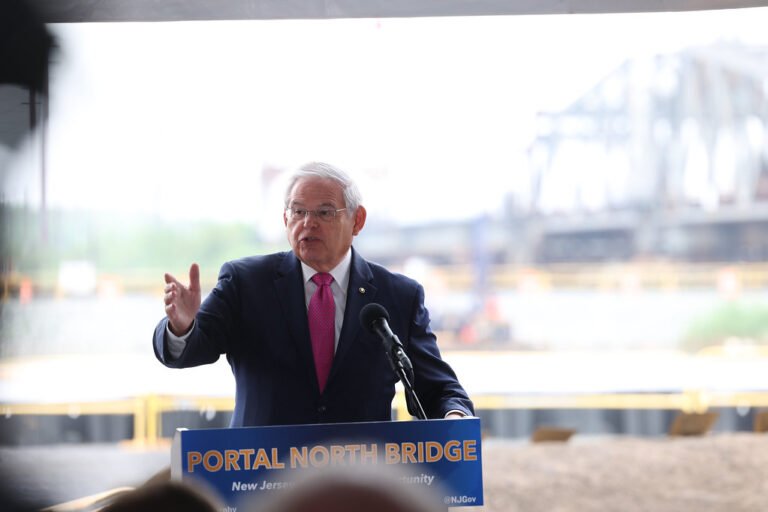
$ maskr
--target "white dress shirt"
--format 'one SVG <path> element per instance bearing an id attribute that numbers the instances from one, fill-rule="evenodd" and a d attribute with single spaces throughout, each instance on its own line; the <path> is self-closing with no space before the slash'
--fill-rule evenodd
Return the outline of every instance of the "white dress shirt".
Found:
<path id="1" fill-rule="evenodd" d="M 349 284 L 351 261 L 351 248 L 339 264 L 329 272 L 333 277 L 331 288 L 335 306 L 335 319 L 334 350 L 338 347 L 339 339 L 344 317 L 348 285 Z M 317 289 L 317 285 L 310 279 L 318 272 L 314 269 L 302 262 L 301 263 L 304 281 L 305 297 L 305 304 L 308 310 L 310 299 Z"/>

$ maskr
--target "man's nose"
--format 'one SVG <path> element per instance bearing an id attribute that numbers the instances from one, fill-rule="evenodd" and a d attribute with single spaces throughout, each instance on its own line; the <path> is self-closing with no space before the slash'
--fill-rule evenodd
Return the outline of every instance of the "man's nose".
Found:
<path id="1" fill-rule="evenodd" d="M 307 211 L 304 216 L 303 222 L 304 226 L 310 225 L 314 225 L 317 221 L 316 217 L 312 211 Z"/>

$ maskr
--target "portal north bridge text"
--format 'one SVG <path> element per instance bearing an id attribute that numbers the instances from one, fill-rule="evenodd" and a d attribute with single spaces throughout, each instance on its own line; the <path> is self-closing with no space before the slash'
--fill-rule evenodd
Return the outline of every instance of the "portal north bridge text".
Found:
<path id="1" fill-rule="evenodd" d="M 476 461 L 478 457 L 477 440 L 450 440 L 444 443 L 434 441 L 418 442 L 388 443 L 384 444 L 380 459 L 380 447 L 376 444 L 336 444 L 328 446 L 318 445 L 311 447 L 290 447 L 287 462 L 281 462 L 279 449 L 252 448 L 199 451 L 191 451 L 187 453 L 187 471 L 192 474 L 202 463 L 202 469 L 209 472 L 272 469 L 320 468 L 337 465 L 366 464 L 376 464 L 381 461 L 386 464 L 409 464 L 434 463 L 443 460 L 451 462 Z"/>

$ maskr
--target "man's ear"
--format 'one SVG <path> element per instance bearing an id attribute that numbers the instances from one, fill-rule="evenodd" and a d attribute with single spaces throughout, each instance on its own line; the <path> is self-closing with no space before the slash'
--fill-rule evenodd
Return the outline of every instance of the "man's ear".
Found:
<path id="1" fill-rule="evenodd" d="M 355 215 L 355 219 L 353 229 L 353 235 L 357 235 L 364 227 L 367 216 L 367 212 L 363 206 L 359 206 L 356 211 Z"/>

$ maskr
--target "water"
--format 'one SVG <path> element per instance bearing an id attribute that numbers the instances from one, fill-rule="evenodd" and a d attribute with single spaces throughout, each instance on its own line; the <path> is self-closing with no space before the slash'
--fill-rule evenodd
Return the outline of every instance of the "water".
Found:
<path id="1" fill-rule="evenodd" d="M 536 349 L 676 349 L 693 322 L 727 302 L 720 294 L 713 290 L 663 291 L 653 290 L 629 292 L 613 291 L 558 291 L 523 293 L 510 291 L 497 294 L 498 320 L 506 326 L 511 339 L 499 340 L 493 347 L 522 346 Z M 164 315 L 161 296 L 147 294 L 102 298 L 36 298 L 24 305 L 16 299 L 4 303 L 0 312 L 0 354 L 5 357 L 64 354 L 90 354 L 145 353 L 150 350 L 151 336 L 156 324 Z M 472 321 L 474 297 L 466 293 L 428 293 L 427 304 L 433 317 L 435 330 L 447 333 L 440 341 L 442 349 L 465 348 L 449 330 L 457 331 Z M 741 294 L 740 301 L 751 304 L 768 304 L 768 293 L 759 291 Z"/>
<path id="2" fill-rule="evenodd" d="M 644 291 L 630 293 L 590 291 L 557 291 L 528 294 L 508 292 L 498 295 L 496 321 L 506 323 L 512 338 L 469 345 L 447 328 L 450 315 L 468 320 L 473 300 L 470 295 L 444 294 L 427 299 L 435 321 L 444 358 L 451 364 L 467 391 L 480 402 L 483 396 L 501 395 L 514 397 L 544 395 L 622 393 L 681 393 L 692 389 L 724 393 L 765 390 L 768 359 L 757 353 L 704 357 L 678 351 L 680 340 L 692 322 L 725 302 L 715 291 L 660 292 Z M 163 313 L 162 297 L 147 295 L 133 295 L 104 299 L 94 298 L 36 299 L 26 304 L 11 301 L 2 309 L 2 352 L 4 359 L 0 365 L 0 403 L 43 403 L 118 400 L 154 395 L 232 397 L 235 384 L 226 361 L 183 370 L 170 370 L 156 361 L 151 345 L 152 332 Z M 742 301 L 755 303 L 765 299 L 763 293 L 743 294 Z M 522 346 L 536 349 L 523 352 L 508 350 Z"/>
<path id="3" fill-rule="evenodd" d="M 151 341 L 154 327 L 164 315 L 162 298 L 150 295 L 129 295 L 120 297 L 100 298 L 96 297 L 74 298 L 37 298 L 25 304 L 13 299 L 2 307 L 1 349 L 3 357 L 67 354 L 100 354 L 139 353 L 151 351 Z"/>

